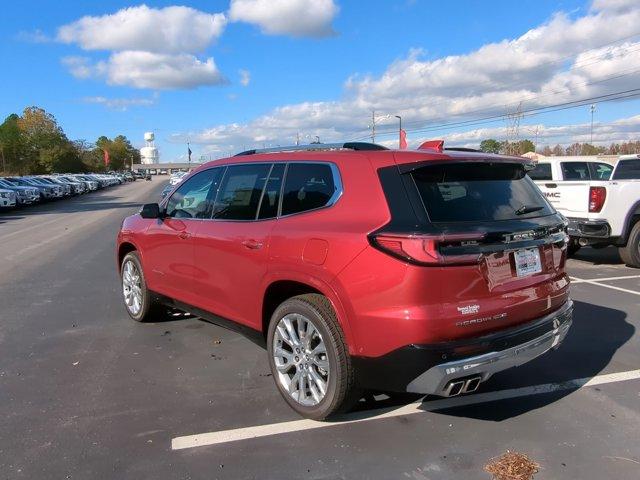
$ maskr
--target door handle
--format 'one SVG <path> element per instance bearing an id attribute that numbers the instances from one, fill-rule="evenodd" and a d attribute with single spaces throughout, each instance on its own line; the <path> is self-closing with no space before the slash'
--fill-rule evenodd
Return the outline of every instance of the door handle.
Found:
<path id="1" fill-rule="evenodd" d="M 260 249 L 263 245 L 262 243 L 255 240 L 249 239 L 251 240 L 246 240 L 242 242 L 242 245 L 249 249 Z"/>
<path id="2" fill-rule="evenodd" d="M 557 188 L 557 184 L 553 183 L 547 183 L 546 182 L 545 187 L 550 188 Z"/>
<path id="3" fill-rule="evenodd" d="M 191 237 L 191 234 L 183 231 L 184 232 L 180 232 L 178 236 L 179 238 L 185 240 Z"/>

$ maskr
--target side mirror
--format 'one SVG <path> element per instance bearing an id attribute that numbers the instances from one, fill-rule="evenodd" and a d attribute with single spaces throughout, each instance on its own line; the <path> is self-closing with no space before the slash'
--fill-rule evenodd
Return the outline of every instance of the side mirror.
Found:
<path id="1" fill-rule="evenodd" d="M 141 218 L 150 219 L 161 218 L 161 213 L 159 205 L 156 203 L 149 203 L 143 205 L 140 211 Z"/>

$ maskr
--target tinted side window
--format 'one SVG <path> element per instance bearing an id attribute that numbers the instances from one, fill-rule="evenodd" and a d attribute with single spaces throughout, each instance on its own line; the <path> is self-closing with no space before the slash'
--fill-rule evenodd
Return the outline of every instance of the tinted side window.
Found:
<path id="1" fill-rule="evenodd" d="M 629 160 L 623 160 L 619 161 L 614 174 L 614 179 L 640 179 L 640 159 L 634 160 L 633 158 Z"/>
<path id="2" fill-rule="evenodd" d="M 283 196 L 282 215 L 297 213 L 325 206 L 329 201 L 335 192 L 336 188 L 331 167 L 327 164 L 295 163 L 290 163 L 287 170 Z"/>
<path id="3" fill-rule="evenodd" d="M 216 191 L 210 187 L 217 185 L 223 168 L 213 168 L 198 173 L 187 180 L 173 193 L 167 204 L 166 215 L 170 217 L 181 218 L 196 218 L 200 219 L 209 218 L 211 213 L 212 194 L 210 192 Z"/>
<path id="4" fill-rule="evenodd" d="M 529 177 L 534 180 L 552 180 L 551 164 L 547 163 L 538 163 L 534 169 L 528 172 Z"/>
<path id="5" fill-rule="evenodd" d="M 564 180 L 589 180 L 590 176 L 588 166 L 586 162 L 562 162 L 561 165 Z"/>
<path id="6" fill-rule="evenodd" d="M 606 163 L 598 163 L 592 162 L 594 163 L 589 163 L 590 174 L 592 180 L 609 180 L 614 167 Z"/>
<path id="7" fill-rule="evenodd" d="M 275 218 L 277 215 L 280 193 L 285 166 L 283 162 L 282 163 L 274 164 L 268 179 L 261 202 L 258 218 L 261 219 Z"/>
<path id="8" fill-rule="evenodd" d="M 252 165 L 234 165 L 228 167 L 221 185 L 215 204 L 213 218 L 231 220 L 255 220 L 258 206 L 271 164 L 254 164 Z"/>

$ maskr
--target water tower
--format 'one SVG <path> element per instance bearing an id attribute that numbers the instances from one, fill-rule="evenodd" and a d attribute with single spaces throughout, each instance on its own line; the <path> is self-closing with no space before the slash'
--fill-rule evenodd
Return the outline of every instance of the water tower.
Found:
<path id="1" fill-rule="evenodd" d="M 141 164 L 155 164 L 159 163 L 159 156 L 158 149 L 155 147 L 154 140 L 155 137 L 153 132 L 145 132 L 144 138 L 146 145 L 140 149 L 141 159 Z"/>

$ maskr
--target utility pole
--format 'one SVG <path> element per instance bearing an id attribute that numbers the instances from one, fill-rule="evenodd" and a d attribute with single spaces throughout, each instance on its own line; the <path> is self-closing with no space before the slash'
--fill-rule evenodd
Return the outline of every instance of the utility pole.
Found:
<path id="1" fill-rule="evenodd" d="M 399 119 L 399 131 L 398 144 L 398 148 L 400 149 L 403 147 L 401 146 L 402 140 L 402 117 L 399 115 L 395 115 L 395 117 Z"/>
<path id="2" fill-rule="evenodd" d="M 593 129 L 594 113 L 596 109 L 596 105 L 595 104 L 591 104 L 590 107 L 591 118 L 590 135 L 590 144 L 593 145 Z"/>
<path id="3" fill-rule="evenodd" d="M 507 120 L 507 153 L 511 154 L 515 154 L 520 153 L 515 151 L 515 149 L 519 149 L 519 130 L 520 122 L 523 116 L 522 109 L 522 101 L 520 101 L 515 111 L 507 112 L 506 118 Z M 513 141 L 509 142 L 512 137 Z"/>
<path id="4" fill-rule="evenodd" d="M 372 110 L 371 124 L 367 126 L 369 127 L 367 128 L 371 128 L 371 137 L 372 143 L 375 143 L 375 131 L 377 122 L 378 122 L 382 120 L 390 118 L 391 115 L 386 115 L 376 118 L 375 111 L 376 110 Z"/>
<path id="5" fill-rule="evenodd" d="M 296 134 L 296 146 L 299 146 L 300 142 L 300 135 L 298 131 Z"/>

